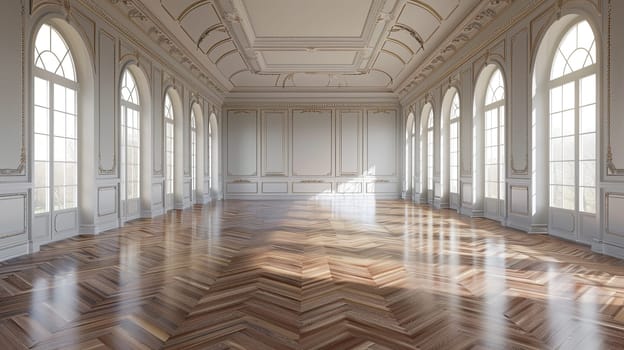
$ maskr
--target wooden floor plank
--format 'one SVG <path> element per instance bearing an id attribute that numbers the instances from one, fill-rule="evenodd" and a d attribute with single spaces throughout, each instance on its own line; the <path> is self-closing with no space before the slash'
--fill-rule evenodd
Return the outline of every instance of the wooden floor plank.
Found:
<path id="1" fill-rule="evenodd" d="M 44 246 L 40 252 L 0 263 L 0 344 L 3 349 L 438 349 L 624 349 L 624 261 L 593 253 L 589 248 L 547 236 L 531 235 L 501 227 L 498 223 L 484 219 L 469 219 L 449 210 L 436 210 L 402 201 L 384 201 L 335 199 L 303 201 L 226 201 L 170 213 L 154 219 L 140 219 L 99 235 L 82 235 Z"/>

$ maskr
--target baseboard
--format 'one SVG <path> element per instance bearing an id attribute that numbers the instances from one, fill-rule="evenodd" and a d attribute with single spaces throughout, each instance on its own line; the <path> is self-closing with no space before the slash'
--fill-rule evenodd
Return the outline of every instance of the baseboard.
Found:
<path id="1" fill-rule="evenodd" d="M 22 242 L 9 245 L 0 247 L 0 261 L 2 261 L 18 257 L 32 252 L 29 248 L 32 245 L 28 242 Z"/>
<path id="2" fill-rule="evenodd" d="M 384 200 L 393 200 L 400 199 L 400 193 L 395 193 L 393 194 L 360 194 L 356 195 L 352 194 L 282 194 L 274 195 L 262 194 L 260 195 L 256 194 L 252 195 L 238 194 L 230 194 L 226 195 L 225 200 L 313 200 L 336 199 L 343 199 L 347 200 L 351 199 Z"/>

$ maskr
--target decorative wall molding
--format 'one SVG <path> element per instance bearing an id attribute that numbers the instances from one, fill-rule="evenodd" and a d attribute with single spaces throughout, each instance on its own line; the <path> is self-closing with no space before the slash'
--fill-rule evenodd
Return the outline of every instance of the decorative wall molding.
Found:
<path id="1" fill-rule="evenodd" d="M 26 0 L 20 0 L 20 25 L 19 42 L 20 66 L 17 70 L 19 74 L 19 81 L 15 82 L 19 86 L 18 88 L 21 93 L 20 103 L 18 105 L 19 111 L 21 142 L 17 163 L 14 168 L 0 168 L 0 176 L 21 176 L 26 175 L 27 153 L 26 120 L 26 115 L 25 110 L 27 93 L 26 95 L 24 80 L 26 68 L 27 56 L 25 49 L 25 39 L 24 35 L 25 31 L 25 13 L 26 11 L 24 1 Z"/>

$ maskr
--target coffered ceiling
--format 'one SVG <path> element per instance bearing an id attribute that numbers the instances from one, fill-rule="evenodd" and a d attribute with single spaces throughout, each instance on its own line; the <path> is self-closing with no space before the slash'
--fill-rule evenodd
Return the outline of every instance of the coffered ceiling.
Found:
<path id="1" fill-rule="evenodd" d="M 512 0 L 225 0 L 109 0 L 114 4 L 125 10 L 131 18 L 161 45 L 224 92 L 283 91 L 324 91 L 328 90 L 390 92 L 400 93 L 424 78 L 499 14 Z"/>

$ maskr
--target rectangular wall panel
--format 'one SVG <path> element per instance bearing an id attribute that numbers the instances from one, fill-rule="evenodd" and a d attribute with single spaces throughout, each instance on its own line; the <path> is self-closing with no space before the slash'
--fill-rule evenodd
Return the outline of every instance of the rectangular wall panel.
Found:
<path id="1" fill-rule="evenodd" d="M 26 231 L 26 194 L 16 194 L 14 195 L 4 195 L 0 196 L 0 221 L 0 239 L 6 238 L 25 233 Z"/>
<path id="2" fill-rule="evenodd" d="M 367 193 L 396 193 L 399 189 L 399 184 L 397 183 L 373 182 L 372 183 L 368 183 L 366 184 L 367 188 Z"/>
<path id="3" fill-rule="evenodd" d="M 99 120 L 98 124 L 99 138 L 98 148 L 99 160 L 98 165 L 100 175 L 112 175 L 116 174 L 116 155 L 117 145 L 116 124 L 117 126 L 116 99 L 117 92 L 115 62 L 116 64 L 115 53 L 116 47 L 114 37 L 104 31 L 100 31 L 99 36 Z"/>
<path id="4" fill-rule="evenodd" d="M 21 6 L 20 1 L 4 1 L 0 15 L 0 48 L 0 61 L 2 65 L 0 69 L 0 113 L 1 126 L 0 131 L 0 140 L 2 140 L 2 146 L 0 150 L 0 175 L 8 175 L 12 176 L 25 174 L 26 166 L 25 123 L 25 116 L 23 112 L 24 91 L 23 86 L 23 72 L 22 57 L 23 53 L 22 42 L 22 22 L 24 18 L 21 14 Z M 30 58 L 30 53 L 25 56 Z"/>
<path id="5" fill-rule="evenodd" d="M 360 111 L 339 111 L 337 119 L 338 127 L 338 136 L 337 140 L 338 154 L 338 162 L 337 171 L 339 176 L 355 176 L 360 175 L 361 171 L 362 148 L 361 145 L 361 121 L 362 119 Z"/>
<path id="6" fill-rule="evenodd" d="M 293 183 L 293 193 L 308 194 L 332 194 L 332 183 L 324 182 L 299 182 L 297 183 Z"/>
<path id="7" fill-rule="evenodd" d="M 387 111 L 368 111 L 367 122 L 367 174 L 377 176 L 395 176 L 397 173 L 397 149 L 396 145 L 397 141 L 396 128 L 396 111 L 391 110 Z"/>
<path id="8" fill-rule="evenodd" d="M 315 110 L 311 111 L 299 110 L 293 110 L 293 130 L 292 134 L 293 146 L 292 154 L 293 162 L 293 176 L 332 176 L 332 110 Z"/>
<path id="9" fill-rule="evenodd" d="M 271 182 L 269 183 L 263 183 L 262 186 L 262 192 L 265 193 L 287 193 L 288 191 L 288 183 L 286 182 Z"/>
<path id="10" fill-rule="evenodd" d="M 161 95 L 162 83 L 162 72 L 158 69 L 153 69 L 153 79 L 152 86 L 154 93 L 153 113 L 152 124 L 152 135 L 153 145 L 152 149 L 153 153 L 152 155 L 153 159 L 153 175 L 162 176 L 164 175 L 163 168 L 163 148 L 164 150 L 163 142 L 164 138 L 163 125 L 164 120 L 163 117 L 163 107 L 164 101 Z"/>
<path id="11" fill-rule="evenodd" d="M 529 214 L 528 197 L 528 188 L 519 186 L 510 186 L 510 193 L 511 196 L 510 201 L 510 210 L 511 214 L 521 215 L 525 216 Z"/>
<path id="12" fill-rule="evenodd" d="M 226 186 L 226 190 L 228 193 L 232 193 L 247 194 L 257 193 L 258 191 L 257 183 L 248 183 L 244 182 L 238 183 L 239 182 L 236 182 L 232 183 L 228 183 Z"/>
<path id="13" fill-rule="evenodd" d="M 624 175 L 624 137 L 620 136 L 624 134 L 624 119 L 621 113 L 624 109 L 624 70 L 619 68 L 624 60 L 624 47 L 620 39 L 613 41 L 610 45 L 609 65 L 613 65 L 613 68 L 608 70 L 610 76 L 608 80 L 610 84 L 608 92 L 610 106 L 608 116 L 608 148 L 601 151 L 601 158 L 606 159 L 608 150 L 611 149 L 612 163 L 608 164 L 609 170 L 608 174 Z M 621 38 L 621 34 L 624 33 L 624 15 L 624 1 L 609 1 L 609 4 L 612 8 L 609 14 L 609 36 L 616 38 Z"/>
<path id="14" fill-rule="evenodd" d="M 237 110 L 228 112 L 227 126 L 228 128 L 227 153 L 228 175 L 239 176 L 253 176 L 257 175 L 257 114 L 255 110 Z"/>
<path id="15" fill-rule="evenodd" d="M 529 50 L 528 29 L 524 29 L 512 37 L 511 44 L 512 58 L 511 63 L 512 67 L 511 72 L 511 95 L 515 97 L 510 100 L 511 108 L 511 114 L 507 120 L 511 126 L 507 128 L 510 145 L 509 157 L 506 161 L 509 165 L 511 175 L 528 175 L 529 136 L 528 135 L 530 114 L 528 109 L 529 103 L 529 79 L 525 78 L 529 76 L 529 59 L 528 54 Z"/>
<path id="16" fill-rule="evenodd" d="M 621 214 L 624 213 L 624 194 L 612 193 L 606 193 L 606 200 L 607 213 L 606 222 L 606 228 L 607 234 L 612 235 L 618 236 L 624 239 L 624 215 Z"/>
<path id="17" fill-rule="evenodd" d="M 98 188 L 98 217 L 106 216 L 114 214 L 117 212 L 117 188 L 113 186 L 107 186 Z"/>
<path id="18" fill-rule="evenodd" d="M 343 182 L 337 184 L 337 192 L 340 193 L 362 193 L 362 183 L 360 182 Z"/>
<path id="19" fill-rule="evenodd" d="M 262 129 L 263 133 L 262 148 L 262 176 L 287 176 L 288 142 L 288 115 L 287 111 L 263 111 L 262 116 Z"/>

